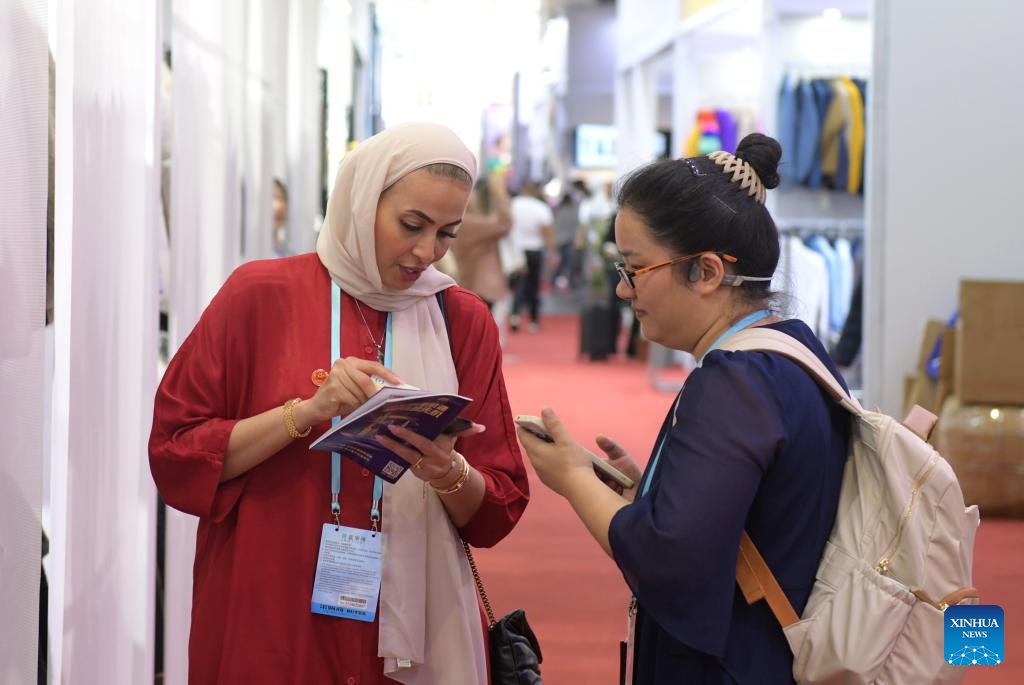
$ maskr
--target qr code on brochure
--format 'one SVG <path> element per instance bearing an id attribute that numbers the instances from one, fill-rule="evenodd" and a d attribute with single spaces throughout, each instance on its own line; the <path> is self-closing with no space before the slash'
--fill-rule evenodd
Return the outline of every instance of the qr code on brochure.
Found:
<path id="1" fill-rule="evenodd" d="M 395 462 L 390 462 L 382 468 L 382 475 L 389 478 L 396 478 L 401 475 L 403 470 L 401 466 Z"/>

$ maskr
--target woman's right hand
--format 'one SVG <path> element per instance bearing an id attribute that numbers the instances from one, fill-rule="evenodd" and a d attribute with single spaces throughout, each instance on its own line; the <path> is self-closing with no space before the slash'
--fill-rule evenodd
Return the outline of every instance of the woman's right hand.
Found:
<path id="1" fill-rule="evenodd" d="M 609 487 L 615 490 L 626 499 L 632 502 L 635 498 L 642 475 L 642 471 L 635 461 L 620 445 L 610 438 L 604 435 L 597 435 L 595 439 L 597 445 L 607 455 L 609 464 L 633 480 L 635 484 L 632 488 L 626 489 L 615 483 L 608 483 Z"/>
<path id="2" fill-rule="evenodd" d="M 401 379 L 380 363 L 355 357 L 346 357 L 335 361 L 326 379 L 311 398 L 304 400 L 295 406 L 293 413 L 298 431 L 331 419 L 336 416 L 349 414 L 377 392 L 377 387 L 370 377 L 377 375 L 389 383 L 400 384 Z"/>

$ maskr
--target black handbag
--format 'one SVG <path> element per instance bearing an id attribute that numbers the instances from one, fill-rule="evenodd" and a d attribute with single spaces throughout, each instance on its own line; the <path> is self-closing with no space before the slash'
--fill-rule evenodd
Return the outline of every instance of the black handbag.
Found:
<path id="1" fill-rule="evenodd" d="M 523 609 L 517 609 L 498 620 L 495 619 L 481 579 L 468 544 L 464 542 L 464 547 L 488 620 L 490 672 L 491 685 L 543 685 L 539 666 L 542 661 L 542 654 L 536 637 L 528 623 Z"/>

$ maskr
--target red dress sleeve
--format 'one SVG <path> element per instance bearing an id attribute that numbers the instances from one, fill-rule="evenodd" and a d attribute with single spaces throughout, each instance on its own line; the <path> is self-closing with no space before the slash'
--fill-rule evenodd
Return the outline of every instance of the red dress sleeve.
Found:
<path id="1" fill-rule="evenodd" d="M 227 380 L 226 355 L 228 323 L 232 321 L 231 302 L 236 279 L 233 274 L 216 295 L 171 361 L 161 381 L 155 398 L 153 423 L 149 443 L 150 468 L 160 495 L 169 506 L 197 517 L 219 521 L 233 508 L 245 486 L 247 474 L 222 484 L 219 482 L 229 437 L 238 418 L 230 418 L 225 394 Z"/>
<path id="2" fill-rule="evenodd" d="M 502 374 L 502 357 L 497 328 L 485 303 L 473 293 L 454 286 L 445 293 L 453 355 L 460 384 L 460 393 L 474 399 L 463 415 L 487 427 L 485 432 L 458 440 L 456 447 L 484 477 L 486 488 L 482 504 L 470 522 L 460 529 L 463 539 L 477 547 L 492 547 L 508 534 L 519 520 L 529 500 L 529 485 L 521 451 L 514 428 L 513 418 Z"/>

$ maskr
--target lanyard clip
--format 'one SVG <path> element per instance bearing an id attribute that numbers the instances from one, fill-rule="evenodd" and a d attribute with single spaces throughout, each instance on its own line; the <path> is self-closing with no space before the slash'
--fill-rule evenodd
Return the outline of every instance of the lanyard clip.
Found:
<path id="1" fill-rule="evenodd" d="M 379 499 L 375 499 L 372 504 L 371 513 L 371 530 L 374 535 L 379 531 L 378 523 L 379 525 L 380 520 Z"/>

